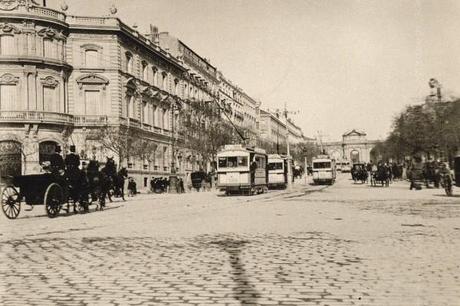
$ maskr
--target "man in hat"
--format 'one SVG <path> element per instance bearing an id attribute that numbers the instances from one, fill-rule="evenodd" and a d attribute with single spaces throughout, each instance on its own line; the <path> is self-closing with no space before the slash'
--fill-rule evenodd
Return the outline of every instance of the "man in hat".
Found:
<path id="1" fill-rule="evenodd" d="M 53 154 L 51 155 L 50 160 L 50 168 L 51 172 L 56 174 L 60 174 L 61 171 L 64 171 L 65 166 L 64 161 L 60 153 L 61 153 L 61 147 L 59 146 L 55 146 L 55 149 Z"/>
<path id="2" fill-rule="evenodd" d="M 76 149 L 75 145 L 71 145 L 70 148 L 70 153 L 66 155 L 65 161 L 66 169 L 69 170 L 73 170 L 78 169 L 78 168 L 80 165 L 80 157 L 75 153 Z"/>

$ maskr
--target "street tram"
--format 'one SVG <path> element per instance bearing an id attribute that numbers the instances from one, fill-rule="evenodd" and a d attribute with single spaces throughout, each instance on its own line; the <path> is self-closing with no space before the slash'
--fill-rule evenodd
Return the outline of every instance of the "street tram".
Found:
<path id="1" fill-rule="evenodd" d="M 284 155 L 274 154 L 268 154 L 268 188 L 271 189 L 281 188 L 284 189 L 288 186 L 288 175 L 289 174 L 288 167 L 291 167 L 291 172 L 290 170 L 291 175 L 289 178 L 292 182 L 292 158 L 288 157 Z"/>
<path id="2" fill-rule="evenodd" d="M 217 153 L 217 172 L 218 178 L 217 183 L 217 187 L 227 195 L 235 193 L 250 195 L 257 193 L 263 193 L 267 191 L 268 176 L 267 161 L 267 155 L 264 149 L 252 147 L 247 147 L 240 145 L 225 145 L 224 148 Z"/>
<path id="3" fill-rule="evenodd" d="M 312 163 L 313 179 L 314 184 L 327 184 L 331 185 L 335 182 L 336 176 L 336 171 L 335 160 L 330 158 L 326 155 L 320 155 L 313 159 Z"/>

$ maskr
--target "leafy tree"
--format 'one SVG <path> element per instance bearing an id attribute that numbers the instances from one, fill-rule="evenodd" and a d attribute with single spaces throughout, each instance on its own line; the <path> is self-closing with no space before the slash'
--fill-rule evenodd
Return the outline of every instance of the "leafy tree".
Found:
<path id="1" fill-rule="evenodd" d="M 393 159 L 401 160 L 406 156 L 417 154 L 422 154 L 432 157 L 438 157 L 442 156 L 451 160 L 460 148 L 460 99 L 452 102 L 427 103 L 422 105 L 409 106 L 399 115 L 394 119 L 393 128 L 386 140 L 382 143 L 377 145 L 372 152 L 373 156 L 378 156 L 384 159 L 395 158 Z"/>

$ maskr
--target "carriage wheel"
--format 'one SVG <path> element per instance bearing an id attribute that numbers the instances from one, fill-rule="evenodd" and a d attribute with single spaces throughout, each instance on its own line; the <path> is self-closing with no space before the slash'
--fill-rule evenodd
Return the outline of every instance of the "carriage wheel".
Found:
<path id="1" fill-rule="evenodd" d="M 47 189 L 45 194 L 44 201 L 45 206 L 48 217 L 52 218 L 56 216 L 59 212 L 61 208 L 63 203 L 64 197 L 62 189 L 58 184 L 54 183 L 50 184 Z"/>
<path id="2" fill-rule="evenodd" d="M 3 190 L 2 194 L 1 199 L 2 208 L 3 212 L 8 219 L 15 219 L 19 215 L 21 206 L 21 199 L 19 194 L 17 190 L 12 186 L 6 186 Z"/>

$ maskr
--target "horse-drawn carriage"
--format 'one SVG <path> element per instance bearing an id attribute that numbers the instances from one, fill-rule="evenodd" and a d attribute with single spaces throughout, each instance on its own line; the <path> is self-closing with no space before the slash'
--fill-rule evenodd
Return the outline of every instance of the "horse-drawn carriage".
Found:
<path id="1" fill-rule="evenodd" d="M 206 188 L 208 181 L 209 181 L 208 176 L 205 171 L 199 171 L 195 172 L 192 172 L 190 176 L 191 177 L 191 181 L 192 187 L 196 189 L 196 191 L 199 191 Z"/>
<path id="2" fill-rule="evenodd" d="M 391 175 L 389 166 L 384 165 L 377 165 L 377 170 L 372 172 L 370 179 L 371 182 L 371 186 L 377 186 L 379 185 L 383 187 L 389 187 Z"/>
<path id="3" fill-rule="evenodd" d="M 67 204 L 66 211 L 69 212 L 71 202 L 74 206 L 74 209 L 83 210 L 87 209 L 88 202 L 82 201 L 75 198 L 74 193 L 71 186 L 69 186 L 64 178 L 54 174 L 48 173 L 40 174 L 25 175 L 6 178 L 7 183 L 2 190 L 1 199 L 2 210 L 7 218 L 14 219 L 19 215 L 21 208 L 21 204 L 23 201 L 27 204 L 32 206 L 37 205 L 44 205 L 48 217 L 56 217 L 65 204 Z"/>
<path id="4" fill-rule="evenodd" d="M 365 183 L 366 183 L 368 178 L 368 174 L 366 168 L 366 164 L 362 163 L 354 163 L 353 166 L 351 170 L 351 174 L 352 178 L 355 183 L 359 181 L 364 184 Z"/>
<path id="5" fill-rule="evenodd" d="M 52 171 L 46 173 L 38 174 L 22 175 L 10 177 L 1 177 L 5 184 L 1 191 L 1 202 L 2 210 L 7 218 L 12 219 L 17 218 L 21 210 L 21 204 L 24 203 L 32 207 L 36 205 L 44 205 L 46 212 L 49 217 L 56 217 L 64 207 L 67 213 L 68 213 L 72 204 L 74 212 L 87 211 L 90 204 L 95 202 L 97 205 L 96 210 L 101 210 L 105 205 L 105 201 L 106 195 L 112 202 L 112 197 L 118 195 L 124 199 L 124 180 L 127 176 L 127 170 L 123 168 L 117 172 L 112 170 L 116 168 L 115 164 L 108 159 L 106 166 L 99 171 L 99 163 L 90 164 L 89 168 L 85 171 L 75 168 L 68 169 L 63 173 Z M 44 170 L 49 171 L 48 166 L 44 166 Z"/>

